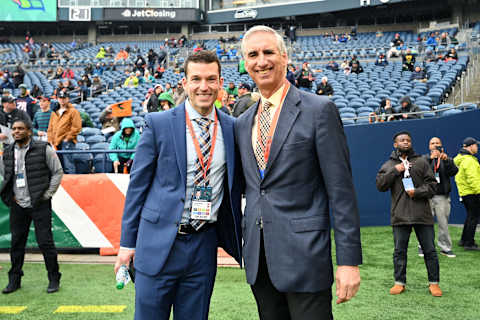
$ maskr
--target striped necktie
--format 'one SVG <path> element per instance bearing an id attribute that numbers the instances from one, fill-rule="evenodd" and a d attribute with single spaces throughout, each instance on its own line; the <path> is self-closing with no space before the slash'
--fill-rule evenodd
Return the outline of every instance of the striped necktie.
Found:
<path id="1" fill-rule="evenodd" d="M 270 109 L 273 105 L 268 100 L 264 100 L 262 107 L 262 110 L 259 116 L 258 125 L 260 129 L 260 138 L 261 139 L 257 140 L 255 151 L 255 155 L 259 169 L 261 170 L 265 170 L 267 164 L 265 160 L 264 153 L 266 146 L 271 123 L 270 114 Z"/>
<path id="2" fill-rule="evenodd" d="M 211 142 L 210 128 L 211 120 L 207 118 L 198 118 L 193 120 L 200 126 L 202 131 L 198 139 L 199 144 L 203 158 L 203 162 L 205 169 L 210 156 Z M 195 164 L 195 168 L 194 185 L 199 186 L 209 186 L 209 179 L 210 167 L 206 173 L 206 179 L 205 179 L 200 161 L 197 156 Z M 190 224 L 197 230 L 201 228 L 206 222 L 202 220 L 190 219 Z"/>

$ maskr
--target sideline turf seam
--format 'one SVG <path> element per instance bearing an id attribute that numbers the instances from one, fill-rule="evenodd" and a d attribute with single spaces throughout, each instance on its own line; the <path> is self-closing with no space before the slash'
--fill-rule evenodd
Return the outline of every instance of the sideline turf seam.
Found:
<path id="1" fill-rule="evenodd" d="M 126 305 L 71 305 L 69 306 L 59 306 L 53 313 L 121 313 L 126 309 Z"/>
<path id="2" fill-rule="evenodd" d="M 0 306 L 0 314 L 18 314 L 27 309 L 27 306 Z"/>

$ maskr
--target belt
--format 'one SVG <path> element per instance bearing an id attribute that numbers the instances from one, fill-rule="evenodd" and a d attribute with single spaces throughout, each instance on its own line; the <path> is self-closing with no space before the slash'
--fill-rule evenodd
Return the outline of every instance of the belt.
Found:
<path id="1" fill-rule="evenodd" d="M 178 228 L 177 235 L 184 235 L 195 234 L 200 233 L 206 231 L 215 226 L 215 223 L 206 223 L 198 230 L 195 229 L 192 225 L 188 224 L 180 224 Z"/>

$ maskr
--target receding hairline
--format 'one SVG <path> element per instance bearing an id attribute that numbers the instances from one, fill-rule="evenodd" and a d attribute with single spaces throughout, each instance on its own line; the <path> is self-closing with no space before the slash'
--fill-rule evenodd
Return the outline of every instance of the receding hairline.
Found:
<path id="1" fill-rule="evenodd" d="M 276 40 L 276 46 L 279 51 L 282 55 L 287 53 L 287 49 L 284 41 L 282 37 L 278 32 L 271 28 L 266 26 L 260 25 L 262 26 L 257 26 L 253 27 L 246 32 L 242 40 L 241 45 L 241 54 L 244 55 L 245 53 L 245 43 L 250 36 L 257 33 L 265 33 L 269 34 L 275 38 Z"/>

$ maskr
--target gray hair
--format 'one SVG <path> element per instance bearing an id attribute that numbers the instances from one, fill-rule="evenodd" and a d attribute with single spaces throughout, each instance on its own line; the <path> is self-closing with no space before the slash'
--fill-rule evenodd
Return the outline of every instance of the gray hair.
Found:
<path id="1" fill-rule="evenodd" d="M 241 50 L 242 56 L 244 56 L 245 50 L 245 43 L 248 38 L 253 34 L 258 32 L 262 32 L 269 33 L 275 36 L 275 37 L 277 41 L 277 47 L 279 50 L 281 54 L 286 54 L 287 50 L 286 51 L 286 46 L 282 36 L 279 34 L 273 29 L 269 27 L 263 25 L 259 25 L 251 28 L 246 32 L 242 40 L 241 45 Z"/>
<path id="2" fill-rule="evenodd" d="M 322 82 L 324 80 L 328 82 L 328 77 L 325 76 L 321 78 Z"/>

